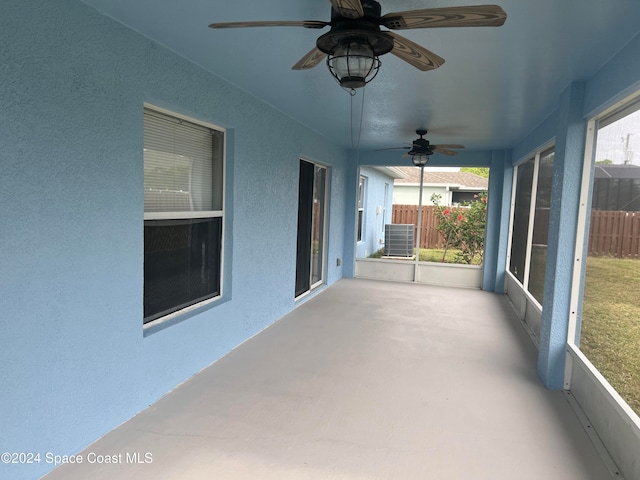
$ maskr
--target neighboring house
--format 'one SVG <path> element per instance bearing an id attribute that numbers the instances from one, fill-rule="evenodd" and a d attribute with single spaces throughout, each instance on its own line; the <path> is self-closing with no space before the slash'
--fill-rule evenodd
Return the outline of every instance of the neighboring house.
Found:
<path id="1" fill-rule="evenodd" d="M 391 223 L 394 192 L 394 182 L 406 178 L 406 174 L 400 167 L 361 167 L 358 182 L 358 204 L 356 226 L 357 230 L 356 235 L 357 242 L 356 247 L 356 256 L 360 258 L 367 257 L 384 246 L 384 224 Z"/>
<path id="2" fill-rule="evenodd" d="M 474 200 L 474 196 L 488 188 L 488 179 L 471 173 L 461 172 L 430 171 L 425 169 L 422 201 L 423 205 L 432 205 L 431 197 L 434 193 L 441 195 L 441 205 L 454 205 Z M 419 167 L 398 167 L 406 176 L 395 181 L 394 188 L 393 203 L 400 205 L 418 205 L 419 199 L 420 171 Z"/>

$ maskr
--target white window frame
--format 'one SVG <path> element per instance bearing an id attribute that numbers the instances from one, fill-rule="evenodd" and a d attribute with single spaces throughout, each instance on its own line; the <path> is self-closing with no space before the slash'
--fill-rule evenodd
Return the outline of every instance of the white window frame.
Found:
<path id="1" fill-rule="evenodd" d="M 218 302 L 224 295 L 225 220 L 226 165 L 227 153 L 227 130 L 223 127 L 156 106 L 145 102 L 143 110 L 149 110 L 213 130 L 223 133 L 222 158 L 222 177 L 220 181 L 221 210 L 199 211 L 167 212 L 144 212 L 144 220 L 168 220 L 210 218 L 221 218 L 220 262 L 219 269 L 220 286 L 218 295 L 212 298 L 206 299 L 143 324 L 143 331 L 168 322 L 173 323 L 177 318 L 208 305 Z M 214 189 L 218 185 L 213 185 Z"/>
<path id="2" fill-rule="evenodd" d="M 365 242 L 366 237 L 365 232 L 365 209 L 366 197 L 367 181 L 367 177 L 361 174 L 360 173 L 358 184 L 357 207 L 356 230 L 356 234 L 357 242 L 360 243 Z M 360 238 L 357 238 L 359 234 Z"/>
<path id="3" fill-rule="evenodd" d="M 535 209 L 537 197 L 538 180 L 541 155 L 551 149 L 555 150 L 555 138 L 521 158 L 515 167 L 512 182 L 512 190 L 510 208 L 509 233 L 507 247 L 506 272 L 516 283 L 521 285 L 523 290 L 529 299 L 534 302 L 541 310 L 542 307 L 534 296 L 528 291 L 533 235 L 533 230 L 535 218 Z M 513 229 L 515 221 L 515 205 L 517 190 L 518 171 L 520 166 L 533 159 L 534 165 L 529 212 L 525 257 L 525 261 L 522 284 L 510 270 L 511 253 L 513 238 Z"/>
<path id="4" fill-rule="evenodd" d="M 327 272 L 328 244 L 329 235 L 328 230 L 330 210 L 330 196 L 331 169 L 326 165 L 317 162 L 308 158 L 302 157 L 298 160 L 313 165 L 315 169 L 322 169 L 325 173 L 325 179 L 324 192 L 322 196 L 323 208 L 323 220 L 321 224 L 322 234 L 322 257 L 320 260 L 320 277 L 318 281 L 313 282 L 313 264 L 310 265 L 309 274 L 309 288 L 293 298 L 296 302 L 300 301 L 310 295 L 313 291 L 326 284 Z M 310 239 L 309 249 L 313 252 L 313 232 Z M 316 224 L 312 217 L 312 225 Z"/>
<path id="5" fill-rule="evenodd" d="M 578 220 L 575 247 L 574 264 L 580 265 L 580 268 L 574 268 L 571 287 L 570 310 L 568 329 L 568 344 L 579 350 L 576 340 L 578 332 L 578 315 L 580 310 L 583 294 L 586 259 L 584 255 L 585 249 L 588 245 L 587 219 L 591 214 L 592 177 L 594 172 L 597 141 L 597 134 L 602 120 L 612 123 L 617 120 L 638 109 L 640 101 L 640 90 L 617 102 L 589 119 L 587 125 L 581 189 L 578 214 Z"/>
<path id="6" fill-rule="evenodd" d="M 322 256 L 320 262 L 320 277 L 318 281 L 313 282 L 313 268 L 311 268 L 310 275 L 311 275 L 310 286 L 309 293 L 326 283 L 328 250 L 328 229 L 329 207 L 330 171 L 329 167 L 309 160 L 304 160 L 314 164 L 315 168 L 323 169 L 325 173 L 325 181 L 324 190 L 322 198 L 323 206 L 322 237 L 322 243 L 323 247 L 322 252 Z M 313 240 L 312 242 L 312 252 L 313 250 Z M 304 296 L 303 293 L 300 297 Z"/>

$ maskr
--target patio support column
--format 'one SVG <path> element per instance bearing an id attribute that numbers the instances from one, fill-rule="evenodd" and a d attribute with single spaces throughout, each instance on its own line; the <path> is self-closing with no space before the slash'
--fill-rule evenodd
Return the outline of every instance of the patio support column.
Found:
<path id="1" fill-rule="evenodd" d="M 486 230 L 483 278 L 482 286 L 483 290 L 499 293 L 505 293 L 505 278 L 507 247 L 509 231 L 510 197 L 513 171 L 511 150 L 492 151 L 488 191 L 487 220 Z"/>
<path id="2" fill-rule="evenodd" d="M 586 130 L 586 122 L 583 117 L 584 83 L 573 83 L 561 94 L 558 117 L 549 225 L 549 233 L 544 291 L 545 304 L 543 309 L 539 345 L 538 372 L 547 389 L 562 390 L 564 383 L 564 369 L 570 306 L 572 277 L 575 259 L 575 239 L 577 226 Z"/>

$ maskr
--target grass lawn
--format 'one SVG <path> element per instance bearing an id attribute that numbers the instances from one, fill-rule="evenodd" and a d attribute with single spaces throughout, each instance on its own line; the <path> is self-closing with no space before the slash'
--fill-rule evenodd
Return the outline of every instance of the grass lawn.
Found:
<path id="1" fill-rule="evenodd" d="M 443 263 L 458 263 L 456 260 L 456 256 L 459 252 L 459 250 L 448 249 L 445 254 L 444 250 L 434 249 L 428 249 L 420 248 L 420 261 L 436 262 Z M 474 260 L 472 264 L 476 265 L 480 265 L 482 262 L 482 257 L 477 256 Z M 444 261 L 442 260 L 444 255 Z"/>
<path id="2" fill-rule="evenodd" d="M 580 348 L 636 413 L 640 414 L 640 260 L 597 257 L 588 257 L 587 266 Z"/>

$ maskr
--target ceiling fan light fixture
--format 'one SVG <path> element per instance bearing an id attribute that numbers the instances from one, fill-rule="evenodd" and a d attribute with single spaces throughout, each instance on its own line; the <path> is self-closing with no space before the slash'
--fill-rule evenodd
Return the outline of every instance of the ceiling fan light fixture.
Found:
<path id="1" fill-rule="evenodd" d="M 503 25 L 507 17 L 503 9 L 497 5 L 483 5 L 431 8 L 388 13 L 383 16 L 380 3 L 375 0 L 331 0 L 331 21 L 306 20 L 302 21 L 260 21 L 211 23 L 209 28 L 276 27 L 302 27 L 312 29 L 331 27 L 330 31 L 317 38 L 315 47 L 292 66 L 292 70 L 304 70 L 315 67 L 327 56 L 327 64 L 331 73 L 342 87 L 349 89 L 351 94 L 356 94 L 354 89 L 363 87 L 376 76 L 380 67 L 379 56 L 390 53 L 422 71 L 437 69 L 445 62 L 443 58 L 393 31 L 397 30 L 442 27 L 490 27 Z M 390 30 L 381 30 L 381 25 Z"/>
<path id="2" fill-rule="evenodd" d="M 378 73 L 381 63 L 373 48 L 368 43 L 356 38 L 350 38 L 342 41 L 327 58 L 327 64 L 330 71 L 333 76 L 343 88 L 353 89 L 363 87 L 372 80 Z"/>
<path id="3" fill-rule="evenodd" d="M 411 155 L 411 151 L 409 153 L 411 156 L 411 159 L 414 165 L 418 167 L 422 167 L 426 166 L 429 160 L 429 154 L 423 153 L 415 153 Z"/>

